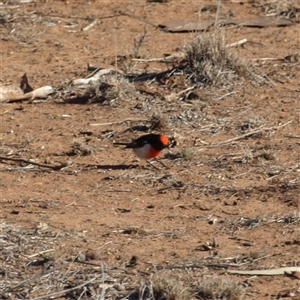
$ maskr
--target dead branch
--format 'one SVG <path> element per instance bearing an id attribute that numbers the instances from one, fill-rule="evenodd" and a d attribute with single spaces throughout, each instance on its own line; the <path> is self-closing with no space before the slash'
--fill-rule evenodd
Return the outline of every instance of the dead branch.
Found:
<path id="1" fill-rule="evenodd" d="M 184 53 L 183 52 L 179 52 L 177 53 L 173 53 L 175 54 L 164 56 L 166 57 L 157 58 L 141 59 L 142 58 L 136 59 L 138 58 L 133 58 L 130 60 L 137 62 L 145 63 L 146 62 L 167 62 L 167 61 L 171 62 L 175 59 L 182 58 L 184 57 Z"/>
<path id="2" fill-rule="evenodd" d="M 33 258 L 33 257 L 41 255 L 47 253 L 54 251 L 56 250 L 54 249 L 47 249 L 49 250 L 45 250 L 31 255 L 27 256 L 27 258 Z"/>
<path id="3" fill-rule="evenodd" d="M 64 289 L 66 290 L 56 292 L 51 294 L 48 294 L 40 296 L 31 299 L 34 300 L 49 298 L 47 299 L 51 298 L 49 297 L 57 296 L 61 294 L 65 294 L 80 288 L 83 287 L 96 280 L 96 277 L 89 280 L 79 285 L 69 289 Z"/>
<path id="4" fill-rule="evenodd" d="M 98 123 L 93 123 L 88 125 L 93 126 L 104 126 L 118 124 L 122 124 L 128 122 L 144 122 L 148 120 L 144 119 L 124 119 L 126 120 L 112 122 Z"/>
<path id="5" fill-rule="evenodd" d="M 59 165 L 53 165 L 45 164 L 34 162 L 33 161 L 21 158 L 16 158 L 0 156 L 0 160 L 4 160 L 20 162 L 26 163 L 38 166 L 40 167 L 49 168 L 53 170 L 60 170 L 65 167 L 69 165 L 69 163 L 63 163 Z"/>
<path id="6" fill-rule="evenodd" d="M 264 275 L 268 276 L 275 275 L 282 275 L 287 273 L 288 272 L 300 272 L 300 267 L 285 267 L 281 268 L 265 270 L 230 270 L 226 272 L 233 274 L 250 275 Z"/>
<path id="7" fill-rule="evenodd" d="M 82 29 L 82 31 L 87 31 L 96 25 L 99 21 L 98 17 L 97 19 L 96 19 L 91 23 Z"/>
<path id="8" fill-rule="evenodd" d="M 270 131 L 279 129 L 283 127 L 284 127 L 292 122 L 292 120 L 284 124 L 277 126 L 271 127 L 267 127 L 254 130 L 248 132 L 240 136 L 223 141 L 220 142 L 215 144 L 209 145 L 212 146 L 217 146 L 233 142 L 240 140 L 253 135 L 259 133 L 266 131 Z"/>
<path id="9" fill-rule="evenodd" d="M 5 288 L 0 294 L 0 296 L 4 296 L 5 294 L 13 292 L 29 284 L 39 278 L 48 274 L 52 273 L 57 270 L 62 269 L 67 266 L 69 266 L 69 264 L 67 264 L 53 268 L 50 269 L 46 271 L 43 271 L 26 280 L 23 281 L 16 285 L 17 286 L 9 287 Z"/>
<path id="10" fill-rule="evenodd" d="M 228 44 L 227 43 L 226 48 L 233 47 L 245 44 L 248 40 L 245 38 L 241 40 L 233 43 L 232 44 Z"/>
<path id="11" fill-rule="evenodd" d="M 114 69 L 110 68 L 111 69 L 105 69 L 97 70 L 95 74 L 91 77 L 85 78 L 81 78 L 73 80 L 72 84 L 73 86 L 84 85 L 89 85 L 87 84 L 94 85 L 99 84 L 100 80 L 103 75 L 106 75 L 112 73 L 118 73 L 118 71 Z"/>
<path id="12" fill-rule="evenodd" d="M 55 92 L 55 89 L 51 86 L 46 86 L 39 88 L 27 93 L 23 93 L 22 89 L 18 90 L 13 90 L 14 87 L 11 88 L 10 86 L 6 87 L 1 86 L 0 101 L 0 103 L 4 103 L 6 102 L 8 103 L 21 101 L 32 100 L 38 98 L 44 99 Z"/>

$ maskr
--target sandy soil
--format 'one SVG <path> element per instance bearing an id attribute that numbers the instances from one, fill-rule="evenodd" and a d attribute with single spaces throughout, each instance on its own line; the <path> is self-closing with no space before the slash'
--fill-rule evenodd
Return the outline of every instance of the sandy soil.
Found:
<path id="1" fill-rule="evenodd" d="M 299 103 L 300 58 L 295 54 L 300 44 L 299 13 L 287 15 L 295 24 L 284 27 L 251 27 L 229 26 L 223 29 L 228 44 L 247 38 L 248 42 L 232 50 L 251 62 L 264 83 L 256 83 L 246 79 L 232 85 L 196 87 L 190 96 L 184 91 L 193 85 L 179 72 L 173 76 L 135 83 L 115 82 L 116 97 L 112 99 L 76 99 L 68 91 L 71 81 L 88 75 L 87 63 L 103 68 L 117 68 L 125 74 L 157 73 L 172 69 L 172 65 L 148 59 L 183 54 L 179 50 L 189 44 L 198 33 L 167 33 L 156 26 L 170 20 L 187 20 L 200 18 L 204 20 L 217 16 L 215 6 L 203 1 L 171 1 L 164 3 L 137 1 L 39 1 L 21 4 L 14 0 L 0 6 L 2 35 L 1 44 L 1 82 L 6 85 L 16 81 L 26 72 L 32 88 L 51 85 L 58 91 L 47 100 L 6 103 L 1 104 L 1 202 L 0 219 L 2 225 L 1 246 L 0 295 L 6 299 L 28 299 L 80 285 L 87 279 L 63 282 L 49 288 L 33 289 L 39 283 L 31 281 L 19 289 L 8 289 L 40 272 L 49 258 L 53 269 L 67 262 L 79 273 L 90 268 L 104 268 L 110 277 L 101 284 L 103 299 L 138 299 L 142 286 L 147 286 L 154 276 L 162 276 L 196 292 L 200 285 L 218 278 L 238 285 L 242 292 L 240 299 L 300 299 L 299 273 L 270 276 L 234 275 L 227 270 L 253 270 L 300 266 L 299 193 L 300 154 Z M 160 157 L 167 168 L 154 161 L 155 168 L 135 158 L 132 152 L 113 145 L 113 141 L 127 141 L 146 133 L 138 130 L 125 130 L 134 126 L 150 126 L 154 113 L 164 121 L 164 128 L 154 130 L 176 138 L 177 146 L 165 150 Z M 279 18 L 283 8 L 270 6 L 264 1 L 222 1 L 219 17 L 250 18 L 270 14 Z M 58 293 L 56 297 L 63 299 L 95 299 L 88 285 L 77 294 Z M 4 158 L 20 158 L 51 166 L 65 164 L 64 168 L 57 170 L 20 161 L 11 161 Z M 47 250 L 51 251 L 33 257 L 42 261 L 40 265 L 34 265 L 32 255 Z M 199 292 L 198 299 L 209 299 Z M 90 29 L 82 30 L 97 19 Z M 176 57 L 173 66 L 183 58 Z"/>

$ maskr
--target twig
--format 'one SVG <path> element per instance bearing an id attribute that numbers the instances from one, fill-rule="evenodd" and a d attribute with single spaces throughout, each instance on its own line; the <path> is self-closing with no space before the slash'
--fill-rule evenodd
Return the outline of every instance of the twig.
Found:
<path id="1" fill-rule="evenodd" d="M 252 58 L 252 60 L 257 60 L 266 61 L 270 60 L 268 61 L 273 61 L 280 60 L 280 61 L 284 59 L 281 58 Z"/>
<path id="2" fill-rule="evenodd" d="M 1 90 L 0 97 L 0 103 L 5 102 L 9 103 L 30 100 L 31 101 L 37 98 L 40 98 L 45 99 L 51 94 L 55 93 L 55 89 L 51 86 L 44 86 L 40 88 L 39 88 L 27 93 L 23 93 L 18 91 L 9 93 L 8 92 L 4 93 Z"/>
<path id="3" fill-rule="evenodd" d="M 82 31 L 87 31 L 91 28 L 93 27 L 98 23 L 99 19 L 98 18 L 96 19 L 91 23 L 82 29 Z"/>
<path id="4" fill-rule="evenodd" d="M 96 280 L 96 277 L 79 285 L 75 287 L 68 289 L 64 289 L 66 290 L 56 292 L 51 294 L 48 294 L 36 297 L 37 298 L 32 298 L 32 300 L 42 299 L 46 298 L 50 299 L 48 298 L 62 294 L 65 294 L 69 292 L 73 291 L 82 287 Z"/>
<path id="5" fill-rule="evenodd" d="M 292 121 L 292 120 L 284 124 L 277 126 L 271 127 L 267 127 L 254 130 L 248 132 L 240 136 L 234 137 L 236 138 L 228 139 L 229 140 L 218 142 L 220 143 L 213 144 L 210 146 L 217 146 L 233 142 L 247 137 L 261 132 L 266 131 L 276 130 L 281 128 L 291 123 Z"/>
<path id="6" fill-rule="evenodd" d="M 69 165 L 68 163 L 63 163 L 59 165 L 55 165 L 43 164 L 35 162 L 21 158 L 12 158 L 8 157 L 0 156 L 0 160 L 6 160 L 19 162 L 28 163 L 34 165 L 41 166 L 39 167 L 49 168 L 55 170 L 60 170 L 65 167 Z"/>
<path id="7" fill-rule="evenodd" d="M 143 119 L 145 120 L 137 119 L 125 119 L 127 120 L 117 121 L 112 122 L 98 123 L 93 123 L 88 125 L 93 126 L 104 126 L 108 125 L 121 124 L 128 122 L 144 122 L 148 120 Z"/>
<path id="8" fill-rule="evenodd" d="M 300 136 L 286 135 L 284 135 L 284 137 L 291 138 L 295 138 L 300 139 Z"/>
<path id="9" fill-rule="evenodd" d="M 112 68 L 109 68 L 105 69 L 100 69 L 95 72 L 91 73 L 94 74 L 92 77 L 88 76 L 87 78 L 83 78 L 75 79 L 72 81 L 72 85 L 74 86 L 87 85 L 96 85 L 100 83 L 101 77 L 108 74 L 117 72 L 118 71 Z"/>
<path id="10" fill-rule="evenodd" d="M 271 81 L 271 77 L 270 79 L 265 73 L 263 76 L 264 77 L 266 77 L 270 82 L 273 86 L 276 86 L 276 84 L 272 79 Z"/>
<path id="11" fill-rule="evenodd" d="M 156 28 L 158 28 L 158 26 L 157 25 L 137 16 L 123 12 L 124 11 L 117 11 L 118 14 L 115 16 L 126 16 L 137 20 L 143 22 Z"/>
<path id="12" fill-rule="evenodd" d="M 227 44 L 226 47 L 226 48 L 231 47 L 233 47 L 241 45 L 246 43 L 247 41 L 247 39 L 245 38 L 241 40 L 231 44 Z"/>
<path id="13" fill-rule="evenodd" d="M 222 210 L 220 211 L 228 215 L 239 215 L 239 214 L 237 211 L 236 213 L 232 212 L 228 212 L 223 209 L 219 209 Z"/>
<path id="14" fill-rule="evenodd" d="M 234 92 L 230 92 L 223 95 L 218 98 L 217 99 L 217 100 L 221 100 L 226 97 L 230 95 L 237 93 L 233 91 Z"/>
<path id="15" fill-rule="evenodd" d="M 51 273 L 55 271 L 63 268 L 69 265 L 70 264 L 65 264 L 65 265 L 50 269 L 46 271 L 43 271 L 26 280 L 23 281 L 15 286 L 6 288 L 0 293 L 0 296 L 2 296 L 6 294 L 6 293 L 10 293 L 15 291 L 18 290 L 23 287 L 34 281 L 38 278 L 46 275 Z"/>
<path id="16" fill-rule="evenodd" d="M 112 242 L 114 241 L 110 241 L 105 243 L 104 244 L 97 248 L 97 250 L 98 250 L 107 245 L 108 244 L 114 243 Z"/>
<path id="17" fill-rule="evenodd" d="M 28 258 L 32 258 L 39 255 L 54 251 L 56 249 L 50 249 L 46 250 L 36 253 L 32 255 L 26 256 Z"/>
<path id="18" fill-rule="evenodd" d="M 273 255 L 266 255 L 262 257 L 254 260 L 252 261 L 248 261 L 241 263 L 210 263 L 201 265 L 193 264 L 173 265 L 163 267 L 166 269 L 174 269 L 193 268 L 220 268 L 239 267 L 245 265 L 250 264 L 258 260 L 266 258 L 271 256 Z"/>
<path id="19" fill-rule="evenodd" d="M 228 270 L 227 272 L 232 274 L 251 275 L 264 275 L 268 276 L 277 275 L 282 275 L 287 273 L 285 272 L 300 272 L 300 267 L 284 267 L 282 268 L 273 269 L 263 270 Z"/>
<path id="20" fill-rule="evenodd" d="M 192 86 L 188 88 L 182 91 L 181 91 L 178 93 L 176 94 L 179 96 L 194 89 L 195 89 L 196 86 Z"/>
<path id="21" fill-rule="evenodd" d="M 194 268 L 196 269 L 201 268 L 225 268 L 234 267 L 238 267 L 244 264 L 228 263 L 213 263 L 211 264 L 207 264 L 199 265 L 195 264 L 179 265 L 174 265 L 166 266 L 163 268 L 168 269 L 177 269 Z"/>
<path id="22" fill-rule="evenodd" d="M 177 55 L 179 56 L 175 55 L 169 55 L 161 58 L 157 58 L 141 59 L 134 58 L 130 59 L 133 61 L 146 63 L 144 62 L 162 62 L 171 61 L 172 59 L 181 58 L 184 56 L 182 55 L 183 56 Z"/>

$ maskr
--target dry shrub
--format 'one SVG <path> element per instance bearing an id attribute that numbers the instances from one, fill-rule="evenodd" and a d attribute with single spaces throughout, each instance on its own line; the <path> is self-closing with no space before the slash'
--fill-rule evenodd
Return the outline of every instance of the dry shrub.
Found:
<path id="1" fill-rule="evenodd" d="M 93 152 L 91 148 L 92 147 L 89 147 L 83 139 L 79 138 L 74 140 L 71 146 L 71 149 L 68 153 L 67 151 L 67 155 L 72 156 L 87 156 L 92 154 Z"/>
<path id="2" fill-rule="evenodd" d="M 261 4 L 260 6 L 263 11 L 264 14 L 272 15 L 283 16 L 286 18 L 296 18 L 300 17 L 300 13 L 299 4 L 298 6 L 299 1 L 297 0 L 280 0 L 274 1 L 264 0 Z"/>
<path id="3" fill-rule="evenodd" d="M 203 33 L 196 37 L 189 46 L 185 47 L 185 53 L 187 61 L 187 65 L 186 72 L 192 82 L 202 85 L 206 85 L 223 86 L 232 85 L 235 80 L 242 78 L 250 78 L 254 76 L 250 66 L 245 59 L 242 58 L 230 48 L 226 47 L 226 43 L 224 34 L 221 30 L 216 30 L 212 33 Z"/>
<path id="4" fill-rule="evenodd" d="M 137 94 L 134 84 L 130 82 L 126 78 L 114 76 L 113 75 L 110 79 L 109 83 L 111 87 L 107 93 L 106 92 L 107 99 L 111 101 L 116 100 L 119 102 L 124 101 L 129 101 L 136 98 L 136 94 Z"/>
<path id="5" fill-rule="evenodd" d="M 295 63 L 299 63 L 300 61 L 300 50 L 297 50 L 295 51 L 291 54 L 286 56 L 284 59 L 286 62 Z"/>
<path id="6" fill-rule="evenodd" d="M 235 281 L 233 280 L 227 279 L 223 277 L 216 277 L 202 282 L 196 291 L 198 296 L 202 299 L 217 299 L 236 300 L 242 300 L 245 292 L 245 289 Z"/>
<path id="7" fill-rule="evenodd" d="M 194 149 L 190 147 L 185 147 L 174 153 L 168 153 L 164 156 L 169 159 L 171 159 L 170 160 L 181 159 L 184 161 L 193 161 L 194 159 L 196 154 Z"/>
<path id="8" fill-rule="evenodd" d="M 149 128 L 151 131 L 156 130 L 164 130 L 168 128 L 168 120 L 166 116 L 159 112 L 155 112 L 152 116 L 150 120 L 150 128 Z"/>
<path id="9" fill-rule="evenodd" d="M 136 226 L 129 226 L 121 231 L 123 232 L 121 233 L 125 234 L 140 235 L 146 235 L 144 236 L 148 235 L 148 231 L 142 227 Z"/>
<path id="10" fill-rule="evenodd" d="M 175 279 L 171 279 L 161 274 L 156 274 L 152 279 L 152 294 L 154 299 L 157 300 L 184 300 L 191 299 L 191 293 L 187 288 L 183 287 L 181 283 Z"/>
<path id="11" fill-rule="evenodd" d="M 83 86 L 83 92 L 81 92 L 80 97 L 86 96 L 89 99 L 93 99 L 92 102 L 97 102 L 108 105 L 113 105 L 111 104 L 117 105 L 125 101 L 129 101 L 137 97 L 137 92 L 133 83 L 130 82 L 127 78 L 114 74 L 105 76 L 96 84 L 94 85 Z M 78 93 L 75 94 L 78 95 Z"/>

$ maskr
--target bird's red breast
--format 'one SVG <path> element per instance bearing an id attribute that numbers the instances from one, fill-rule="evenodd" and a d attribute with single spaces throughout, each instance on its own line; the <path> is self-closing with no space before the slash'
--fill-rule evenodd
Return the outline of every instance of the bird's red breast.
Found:
<path id="1" fill-rule="evenodd" d="M 161 153 L 161 150 L 157 150 L 152 146 L 150 146 L 149 149 L 147 157 L 147 159 L 149 159 L 153 158 L 157 156 Z"/>

